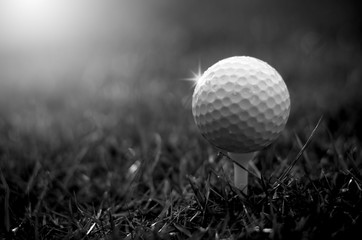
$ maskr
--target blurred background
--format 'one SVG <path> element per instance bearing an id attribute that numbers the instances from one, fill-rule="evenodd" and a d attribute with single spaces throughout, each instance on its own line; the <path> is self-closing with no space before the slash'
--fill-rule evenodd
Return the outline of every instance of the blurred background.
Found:
<path id="1" fill-rule="evenodd" d="M 59 150 L 77 144 L 107 140 L 121 148 L 139 148 L 145 151 L 156 133 L 169 142 L 187 142 L 191 131 L 196 133 L 191 114 L 191 97 L 194 83 L 185 80 L 206 69 L 218 60 L 235 55 L 248 55 L 262 59 L 277 69 L 283 77 L 290 91 L 292 108 L 288 129 L 297 128 L 299 124 L 314 123 L 323 114 L 329 127 L 334 134 L 340 131 L 357 135 L 361 141 L 362 99 L 360 92 L 362 88 L 361 1 L 346 0 L 295 1 L 283 0 L 272 1 L 250 0 L 233 1 L 202 0 L 196 1 L 158 0 L 1 0 L 0 8 L 0 154 L 12 149 L 37 149 L 35 155 L 40 155 L 39 151 Z"/>

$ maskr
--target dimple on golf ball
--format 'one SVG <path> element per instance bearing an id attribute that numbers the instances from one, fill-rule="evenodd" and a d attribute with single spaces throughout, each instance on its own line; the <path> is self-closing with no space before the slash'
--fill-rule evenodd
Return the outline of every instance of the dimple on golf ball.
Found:
<path id="1" fill-rule="evenodd" d="M 237 56 L 224 59 L 209 67 L 197 81 L 193 94 L 192 105 L 192 110 L 195 122 L 204 137 L 213 145 L 224 151 L 235 153 L 245 153 L 259 150 L 267 146 L 273 142 L 284 128 L 289 116 L 290 108 L 290 99 L 288 90 L 286 85 L 279 73 L 272 67 L 265 62 L 252 57 L 242 56 Z"/>

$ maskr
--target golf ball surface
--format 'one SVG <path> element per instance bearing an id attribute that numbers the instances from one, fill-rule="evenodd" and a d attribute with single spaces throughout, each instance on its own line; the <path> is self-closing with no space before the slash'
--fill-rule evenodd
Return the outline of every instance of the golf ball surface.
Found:
<path id="1" fill-rule="evenodd" d="M 213 145 L 224 151 L 235 153 L 243 153 L 257 151 L 267 146 L 273 142 L 284 128 L 289 116 L 290 108 L 290 99 L 288 90 L 286 85 L 282 78 L 276 70 L 265 62 L 252 57 L 242 56 L 237 56 L 224 59 L 213 65 L 205 71 L 201 77 L 197 80 L 193 95 L 192 104 L 192 110 L 195 121 L 200 130 L 202 135 Z"/>

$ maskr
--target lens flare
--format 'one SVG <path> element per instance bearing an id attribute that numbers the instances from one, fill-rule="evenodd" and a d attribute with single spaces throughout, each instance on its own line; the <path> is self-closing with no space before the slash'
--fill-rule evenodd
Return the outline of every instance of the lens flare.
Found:
<path id="1" fill-rule="evenodd" d="M 191 72 L 193 76 L 190 78 L 185 78 L 184 80 L 188 81 L 193 82 L 193 85 L 197 85 L 196 84 L 202 76 L 203 73 L 200 62 L 199 61 L 197 72 L 193 71 L 191 71 Z"/>

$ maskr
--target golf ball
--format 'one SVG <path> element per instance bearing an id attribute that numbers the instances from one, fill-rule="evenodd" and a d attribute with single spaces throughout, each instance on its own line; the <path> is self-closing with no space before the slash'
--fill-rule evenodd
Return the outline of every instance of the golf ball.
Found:
<path id="1" fill-rule="evenodd" d="M 201 133 L 211 144 L 224 151 L 235 153 L 245 153 L 259 150 L 267 146 L 273 142 L 284 128 L 289 116 L 290 108 L 290 99 L 288 90 L 286 85 L 279 73 L 272 67 L 265 62 L 252 57 L 242 56 L 236 56 L 221 60 L 207 69 L 197 81 L 193 94 L 192 105 L 192 110 L 195 122 Z"/>

